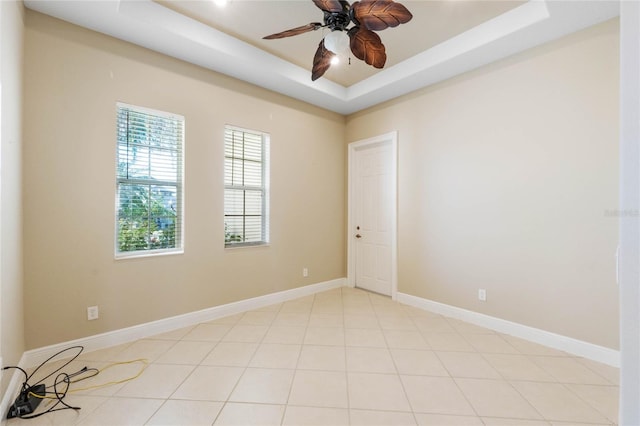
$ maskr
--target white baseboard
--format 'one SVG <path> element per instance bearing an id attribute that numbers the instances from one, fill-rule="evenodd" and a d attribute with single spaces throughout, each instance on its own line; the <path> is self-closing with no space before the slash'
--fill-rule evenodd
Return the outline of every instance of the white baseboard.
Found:
<path id="1" fill-rule="evenodd" d="M 483 314 L 448 305 L 411 295 L 397 292 L 397 301 L 418 308 L 457 319 L 503 333 L 517 337 L 585 358 L 616 367 L 620 367 L 620 352 L 615 350 L 546 331 Z"/>
<path id="2" fill-rule="evenodd" d="M 341 278 L 333 280 L 269 294 L 172 317 L 100 334 L 91 336 L 24 352 L 23 361 L 27 367 L 36 366 L 60 350 L 71 346 L 80 345 L 84 346 L 84 351 L 89 352 L 129 342 L 159 334 L 244 312 L 329 290 L 345 286 L 346 278 Z"/>
<path id="3" fill-rule="evenodd" d="M 314 284 L 231 303 L 126 328 L 52 345 L 28 351 L 24 353 L 18 365 L 24 369 L 36 366 L 61 350 L 73 346 L 80 345 L 84 347 L 84 352 L 89 352 L 134 341 L 140 339 L 232 315 L 291 300 L 315 294 L 321 292 L 345 286 L 346 277 Z M 23 379 L 22 373 L 17 372 L 12 375 L 11 380 L 0 404 L 0 418 L 5 416 L 8 408 L 17 394 Z"/>

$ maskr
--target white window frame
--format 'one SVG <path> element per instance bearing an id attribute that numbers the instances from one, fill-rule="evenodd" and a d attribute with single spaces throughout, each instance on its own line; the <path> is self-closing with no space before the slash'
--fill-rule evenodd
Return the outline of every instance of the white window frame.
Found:
<path id="1" fill-rule="evenodd" d="M 225 248 L 234 248 L 264 246 L 270 244 L 269 223 L 269 194 L 270 172 L 270 135 L 264 132 L 253 130 L 231 125 L 225 125 L 223 147 L 225 164 L 228 157 L 226 156 L 227 140 L 227 131 L 247 133 L 261 137 L 262 143 L 262 187 L 235 185 L 226 185 L 226 168 L 224 168 L 224 177 L 225 183 L 224 187 L 225 199 L 227 190 L 247 190 L 256 191 L 258 190 L 262 192 L 262 212 L 261 231 L 262 237 L 260 241 L 253 241 L 247 242 L 243 241 L 237 242 L 227 242 L 227 219 L 225 200 L 223 203 L 223 214 L 225 229 L 225 236 L 224 240 Z"/>
<path id="2" fill-rule="evenodd" d="M 119 158 L 119 141 L 116 135 L 116 162 L 115 219 L 114 253 L 116 259 L 120 259 L 180 254 L 184 254 L 184 180 L 185 136 L 185 121 L 184 116 L 154 109 L 116 102 L 116 134 L 118 135 L 119 114 L 121 109 L 128 109 L 140 113 L 178 121 L 181 126 L 181 133 L 179 142 L 177 172 L 177 178 L 175 182 L 138 178 L 124 178 L 119 176 L 118 166 Z M 119 251 L 119 219 L 120 197 L 120 187 L 122 183 L 127 184 L 176 186 L 176 212 L 175 247 L 169 248 L 147 249 L 124 251 Z"/>

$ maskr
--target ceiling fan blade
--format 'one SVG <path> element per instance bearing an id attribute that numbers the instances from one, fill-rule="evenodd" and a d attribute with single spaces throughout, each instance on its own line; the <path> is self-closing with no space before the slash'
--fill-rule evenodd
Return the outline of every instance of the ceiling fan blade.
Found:
<path id="1" fill-rule="evenodd" d="M 313 62 L 312 75 L 312 81 L 314 81 L 321 77 L 330 67 L 331 63 L 331 59 L 336 55 L 324 47 L 324 40 L 321 40 L 317 50 L 315 54 Z"/>
<path id="2" fill-rule="evenodd" d="M 271 40 L 272 39 L 277 39 L 294 36 L 308 32 L 316 30 L 322 27 L 322 23 L 315 22 L 309 24 L 291 29 L 281 32 L 273 34 L 263 37 L 263 39 Z"/>
<path id="3" fill-rule="evenodd" d="M 383 30 L 390 27 L 394 27 L 409 22 L 413 16 L 405 6 L 392 0 L 362 0 L 353 4 L 352 8 L 354 12 L 354 17 L 361 25 L 370 30 L 377 31 Z"/>
<path id="4" fill-rule="evenodd" d="M 331 12 L 340 12 L 343 10 L 343 6 L 339 0 L 313 0 L 314 4 L 319 8 L 324 11 Z"/>
<path id="5" fill-rule="evenodd" d="M 386 61 L 386 50 L 379 36 L 372 31 L 361 27 L 353 27 L 348 33 L 350 40 L 351 51 L 357 58 L 362 60 L 376 68 L 383 68 Z"/>

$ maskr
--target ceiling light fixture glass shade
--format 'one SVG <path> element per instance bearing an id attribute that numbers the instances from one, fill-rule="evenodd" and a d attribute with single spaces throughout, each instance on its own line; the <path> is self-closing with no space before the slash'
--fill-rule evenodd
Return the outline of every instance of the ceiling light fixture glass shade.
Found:
<path id="1" fill-rule="evenodd" d="M 326 49 L 338 55 L 347 54 L 349 53 L 350 40 L 349 36 L 344 32 L 339 30 L 335 30 L 328 34 L 324 38 L 324 45 Z"/>
<path id="2" fill-rule="evenodd" d="M 223 8 L 227 6 L 231 1 L 232 0 L 213 0 L 214 2 L 218 7 Z"/>

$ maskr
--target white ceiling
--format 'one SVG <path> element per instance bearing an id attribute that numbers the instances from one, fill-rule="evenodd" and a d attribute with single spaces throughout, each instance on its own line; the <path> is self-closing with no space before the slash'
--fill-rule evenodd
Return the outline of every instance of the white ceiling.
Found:
<path id="1" fill-rule="evenodd" d="M 322 21 L 322 12 L 309 0 L 234 0 L 222 10 L 210 0 L 187 1 L 179 0 L 72 0 L 24 0 L 25 5 L 29 8 L 249 82 L 342 114 L 348 114 L 457 75 L 461 73 L 614 17 L 619 14 L 619 2 L 614 0 L 585 1 L 577 0 L 486 1 L 482 0 L 400 0 L 415 16 L 410 22 L 378 33 L 386 47 L 388 59 L 384 69 L 377 70 L 354 58 L 349 66 L 343 62 L 329 70 L 324 77 L 312 82 L 310 72 L 313 55 L 323 35 L 320 30 L 281 40 L 262 40 L 263 36 L 309 23 Z"/>

